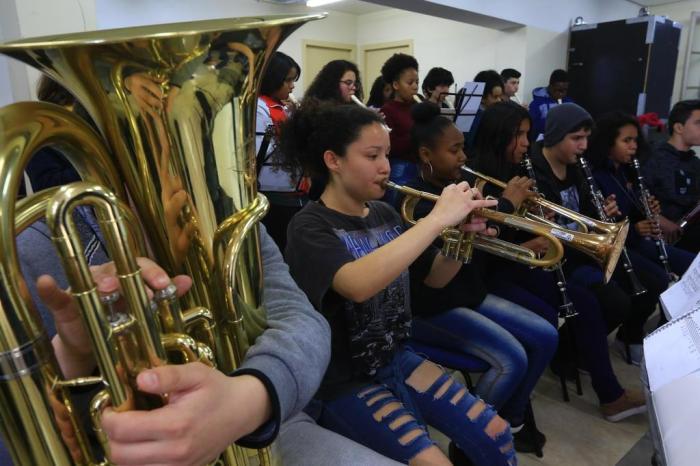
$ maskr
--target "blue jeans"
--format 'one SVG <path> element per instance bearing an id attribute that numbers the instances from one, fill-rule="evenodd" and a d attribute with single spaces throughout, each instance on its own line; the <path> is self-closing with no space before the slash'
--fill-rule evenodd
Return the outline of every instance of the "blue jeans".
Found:
<path id="1" fill-rule="evenodd" d="M 610 361 L 606 321 L 600 305 L 595 295 L 588 289 L 568 280 L 567 285 L 567 294 L 579 314 L 568 320 L 566 328 L 571 330 L 575 343 L 579 361 L 590 373 L 592 385 L 601 403 L 607 403 L 617 400 L 624 391 L 615 375 Z M 556 284 L 553 273 L 538 269 L 530 269 L 520 264 L 508 263 L 500 268 L 501 275 L 509 278 L 494 280 L 489 285 L 493 293 L 529 309 L 557 327 L 558 307 L 561 303 L 561 295 Z M 562 333 L 563 338 L 560 342 L 560 350 L 563 354 L 568 352 L 566 333 Z"/>
<path id="2" fill-rule="evenodd" d="M 659 259 L 658 251 L 655 244 L 652 240 L 639 239 L 630 246 L 638 253 L 650 260 L 653 265 L 651 269 L 652 273 L 657 276 L 659 280 L 665 280 L 667 277 L 664 269 Z M 679 276 L 685 273 L 694 259 L 696 254 L 690 252 L 676 247 L 666 243 L 666 249 L 670 268 L 672 272 Z"/>
<path id="3" fill-rule="evenodd" d="M 373 382 L 332 400 L 324 402 L 319 421 L 320 425 L 369 447 L 386 456 L 405 463 L 434 444 L 428 435 L 425 424 L 431 425 L 445 434 L 476 464 L 482 466 L 512 466 L 517 464 L 509 427 L 493 438 L 486 433 L 487 426 L 497 414 L 489 405 L 472 417 L 471 412 L 478 400 L 467 391 L 465 387 L 443 371 L 427 389 L 414 388 L 406 379 L 426 360 L 408 349 L 400 349 L 396 354 L 392 362 L 379 369 Z"/>
<path id="4" fill-rule="evenodd" d="M 475 388 L 475 394 L 496 407 L 500 415 L 514 425 L 522 424 L 530 394 L 552 357 L 557 347 L 558 335 L 556 329 L 546 321 L 523 307 L 489 293 L 477 309 L 457 308 L 428 317 L 413 319 L 413 338 L 430 345 L 458 351 L 475 356 L 487 362 L 491 367 L 479 380 Z"/>

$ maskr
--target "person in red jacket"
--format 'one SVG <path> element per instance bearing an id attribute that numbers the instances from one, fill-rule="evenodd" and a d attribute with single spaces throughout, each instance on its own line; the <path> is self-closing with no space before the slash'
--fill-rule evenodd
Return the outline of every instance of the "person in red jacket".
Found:
<path id="1" fill-rule="evenodd" d="M 400 184 L 405 184 L 418 176 L 417 156 L 411 150 L 410 132 L 413 126 L 413 121 L 411 115 L 411 107 L 415 102 L 414 97 L 418 92 L 419 85 L 418 72 L 418 61 L 412 56 L 398 52 L 388 59 L 382 67 L 381 72 L 384 81 L 392 85 L 394 99 L 387 101 L 380 110 L 384 114 L 386 123 L 391 130 L 390 135 L 391 150 L 390 155 L 391 172 L 390 180 Z M 391 191 L 385 199 L 389 202 L 393 202 L 395 197 Z"/>

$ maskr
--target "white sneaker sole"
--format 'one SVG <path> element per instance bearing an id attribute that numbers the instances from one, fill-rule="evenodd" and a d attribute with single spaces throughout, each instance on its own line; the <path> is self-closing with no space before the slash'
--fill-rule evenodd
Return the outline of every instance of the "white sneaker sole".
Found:
<path id="1" fill-rule="evenodd" d="M 647 407 L 648 406 L 644 405 L 639 407 L 631 408 L 611 416 L 604 416 L 605 419 L 610 422 L 618 422 L 631 416 L 643 413 L 647 411 Z"/>

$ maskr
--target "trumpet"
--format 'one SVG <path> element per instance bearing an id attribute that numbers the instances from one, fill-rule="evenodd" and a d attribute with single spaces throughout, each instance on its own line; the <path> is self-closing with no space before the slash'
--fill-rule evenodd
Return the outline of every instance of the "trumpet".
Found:
<path id="1" fill-rule="evenodd" d="M 571 247 L 591 257 L 600 265 L 604 272 L 604 282 L 607 283 L 612 275 L 622 252 L 629 228 L 629 221 L 626 219 L 617 223 L 606 222 L 595 220 L 547 200 L 540 193 L 535 193 L 535 196 L 524 201 L 515 215 L 548 226 L 556 237 Z M 579 230 L 571 230 L 528 211 L 531 207 L 548 209 L 563 217 L 569 218 L 579 226 Z M 497 179 L 463 166 L 462 170 L 477 178 L 476 187 L 481 190 L 485 184 L 490 183 L 502 189 L 506 188 L 506 183 Z"/>
<path id="2" fill-rule="evenodd" d="M 423 100 L 418 94 L 414 94 L 413 96 L 413 100 L 417 103 L 419 103 L 419 104 L 423 102 Z"/>
<path id="3" fill-rule="evenodd" d="M 483 217 L 493 222 L 502 224 L 543 237 L 549 241 L 549 247 L 544 257 L 540 258 L 533 250 L 495 238 L 480 236 L 473 232 L 463 232 L 459 227 L 447 228 L 440 234 L 444 244 L 440 253 L 452 259 L 467 263 L 471 261 L 474 248 L 533 267 L 551 267 L 560 261 L 563 255 L 563 246 L 557 237 L 547 227 L 516 215 L 505 214 L 492 209 L 481 208 L 473 210 L 464 223 L 468 222 L 471 215 Z M 415 207 L 420 200 L 425 200 L 436 202 L 439 196 L 388 181 L 384 186 L 405 195 L 401 205 L 402 219 L 413 226 L 417 223 L 414 214 Z"/>

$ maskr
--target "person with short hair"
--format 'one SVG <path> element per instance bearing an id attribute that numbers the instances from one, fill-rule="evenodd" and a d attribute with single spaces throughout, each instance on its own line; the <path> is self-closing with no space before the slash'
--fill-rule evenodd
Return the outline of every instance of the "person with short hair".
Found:
<path id="1" fill-rule="evenodd" d="M 658 146 L 643 167 L 644 176 L 650 190 L 660 202 L 662 215 L 671 222 L 661 222 L 661 227 L 671 242 L 678 240 L 676 245 L 681 248 L 696 253 L 700 251 L 700 222 L 689 224 L 682 233 L 678 222 L 696 206 L 700 200 L 700 161 L 691 147 L 700 145 L 700 100 L 684 100 L 676 103 L 669 114 L 668 129 L 670 136 L 668 141 Z"/>
<path id="2" fill-rule="evenodd" d="M 423 95 L 425 99 L 438 105 L 443 108 L 450 108 L 445 102 L 447 94 L 450 90 L 450 86 L 454 85 L 454 79 L 451 72 L 441 67 L 434 67 L 429 70 L 422 83 L 422 87 Z"/>
<path id="3" fill-rule="evenodd" d="M 551 108 L 562 103 L 574 102 L 568 95 L 569 83 L 570 82 L 568 73 L 562 69 L 556 69 L 551 73 L 548 86 L 535 88 L 532 93 L 533 99 L 529 106 L 529 112 L 533 123 L 530 136 L 531 141 L 539 141 L 544 133 L 547 114 Z"/>
<path id="4" fill-rule="evenodd" d="M 503 98 L 504 101 L 513 101 L 518 104 L 522 104 L 521 103 L 516 94 L 518 93 L 520 83 L 521 73 L 515 69 L 511 68 L 507 68 L 502 70 L 500 74 L 504 84 L 503 93 L 504 97 Z"/>

